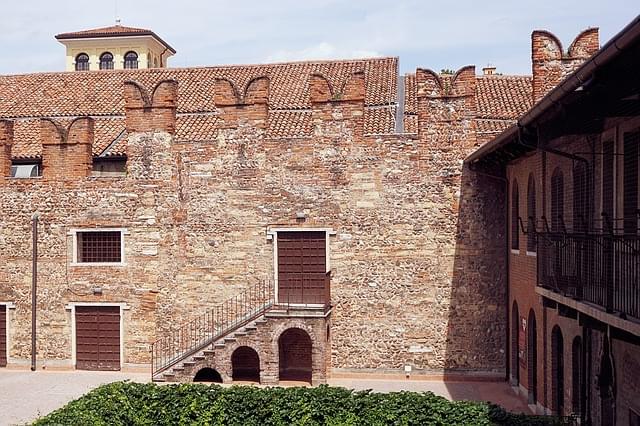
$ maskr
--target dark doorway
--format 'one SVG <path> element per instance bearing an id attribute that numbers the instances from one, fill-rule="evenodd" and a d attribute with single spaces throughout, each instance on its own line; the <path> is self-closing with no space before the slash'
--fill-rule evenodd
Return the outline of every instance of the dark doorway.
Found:
<path id="1" fill-rule="evenodd" d="M 198 371 L 195 376 L 193 380 L 195 382 L 206 382 L 219 383 L 223 383 L 221 375 L 214 369 L 207 367 Z"/>
<path id="2" fill-rule="evenodd" d="M 603 351 L 600 366 L 600 371 L 598 377 L 598 386 L 600 394 L 601 412 L 601 425 L 615 425 L 615 391 L 614 368 L 611 356 L 609 339 L 606 335 L 603 340 Z"/>
<path id="3" fill-rule="evenodd" d="M 563 415 L 564 405 L 564 352 L 563 337 L 560 329 L 556 324 L 552 331 L 552 396 L 552 409 L 556 415 Z"/>
<path id="4" fill-rule="evenodd" d="M 278 342 L 279 348 L 279 376 L 280 380 L 291 381 L 305 381 L 311 383 L 312 377 L 312 344 L 311 339 L 305 331 L 297 328 L 293 328 L 285 331 L 280 337 Z"/>
<path id="5" fill-rule="evenodd" d="M 511 335 L 511 370 L 512 386 L 519 386 L 519 346 L 520 342 L 519 337 L 520 327 L 519 312 L 517 303 L 514 300 L 512 310 Z"/>
<path id="6" fill-rule="evenodd" d="M 583 364 L 582 359 L 583 355 L 582 350 L 582 340 L 580 336 L 576 336 L 573 341 L 572 348 L 572 409 L 573 413 L 582 416 L 582 401 L 583 395 L 582 374 Z"/>
<path id="7" fill-rule="evenodd" d="M 236 349 L 233 353 L 231 358 L 232 362 L 232 379 L 235 381 L 247 381 L 260 382 L 260 363 L 258 353 L 253 349 L 247 346 L 243 346 Z"/>
<path id="8" fill-rule="evenodd" d="M 534 311 L 530 309 L 527 325 L 527 357 L 528 379 L 528 404 L 537 404 L 537 341 L 536 320 Z"/>

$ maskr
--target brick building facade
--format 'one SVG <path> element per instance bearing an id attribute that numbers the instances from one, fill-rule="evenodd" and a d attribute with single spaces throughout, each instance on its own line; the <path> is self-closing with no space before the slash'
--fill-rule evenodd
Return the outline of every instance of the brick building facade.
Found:
<path id="1" fill-rule="evenodd" d="M 503 182 L 508 201 L 502 206 L 509 219 L 508 285 L 510 320 L 510 376 L 512 384 L 538 412 L 578 416 L 586 425 L 638 424 L 640 393 L 632 378 L 640 365 L 640 296 L 638 292 L 640 280 L 638 178 L 640 131 L 639 84 L 633 70 L 637 67 L 640 48 L 640 19 L 636 19 L 599 51 L 595 34 L 586 32 L 565 53 L 558 41 L 547 33 L 533 33 L 534 86 L 540 69 L 547 84 L 536 97 L 538 104 L 519 119 L 517 124 L 467 158 L 469 167 L 485 171 Z M 589 58 L 587 62 L 574 60 L 577 56 Z M 553 65 L 539 66 L 551 58 Z"/>
<path id="2" fill-rule="evenodd" d="M 507 217 L 497 206 L 508 201 L 501 181 L 463 166 L 463 158 L 516 121 L 549 86 L 549 81 L 571 70 L 564 58 L 537 56 L 538 32 L 533 35 L 533 76 L 476 75 L 473 65 L 448 76 L 423 69 L 399 78 L 396 58 L 201 68 L 97 71 L 0 76 L 0 148 L 1 192 L 0 308 L 5 315 L 4 343 L 8 366 L 28 365 L 31 349 L 31 217 L 38 212 L 37 367 L 114 369 L 152 365 L 157 380 L 191 380 L 206 367 L 216 371 L 224 382 L 256 371 L 263 384 L 299 377 L 320 384 L 329 374 L 365 373 L 424 374 L 504 377 L 508 366 L 507 274 L 513 272 L 505 258 Z M 587 30 L 572 45 L 571 63 L 577 66 L 597 47 L 597 30 Z"/>

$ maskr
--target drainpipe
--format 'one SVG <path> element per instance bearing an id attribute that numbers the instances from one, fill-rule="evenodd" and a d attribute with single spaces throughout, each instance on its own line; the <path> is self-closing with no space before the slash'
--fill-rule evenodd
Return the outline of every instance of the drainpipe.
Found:
<path id="1" fill-rule="evenodd" d="M 38 254 L 37 251 L 38 247 L 37 245 L 38 231 L 37 227 L 39 218 L 39 214 L 37 212 L 32 215 L 32 286 L 31 290 L 32 296 L 32 313 L 31 323 L 32 327 L 31 338 L 31 371 L 36 371 L 36 324 L 37 302 L 37 258 Z"/>

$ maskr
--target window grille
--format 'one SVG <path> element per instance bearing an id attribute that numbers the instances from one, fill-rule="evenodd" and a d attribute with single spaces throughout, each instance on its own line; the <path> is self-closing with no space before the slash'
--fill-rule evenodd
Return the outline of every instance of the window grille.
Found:
<path id="1" fill-rule="evenodd" d="M 100 69 L 103 70 L 110 70 L 114 69 L 113 56 L 110 52 L 104 52 L 100 57 Z"/>
<path id="2" fill-rule="evenodd" d="M 87 231 L 77 233 L 77 259 L 78 263 L 121 263 L 122 235 L 121 231 Z"/>
<path id="3" fill-rule="evenodd" d="M 78 71 L 88 71 L 89 69 L 89 56 L 85 53 L 81 53 L 76 56 L 75 66 L 75 70 Z"/>
<path id="4" fill-rule="evenodd" d="M 137 69 L 138 67 L 138 56 L 136 52 L 130 51 L 125 54 L 124 61 L 124 68 L 127 69 Z"/>

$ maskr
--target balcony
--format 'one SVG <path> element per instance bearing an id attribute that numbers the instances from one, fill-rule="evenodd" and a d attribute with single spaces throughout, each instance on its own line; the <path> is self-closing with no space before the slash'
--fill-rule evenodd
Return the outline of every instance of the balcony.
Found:
<path id="1" fill-rule="evenodd" d="M 623 319 L 633 318 L 640 320 L 640 237 L 636 234 L 617 233 L 614 231 L 573 233 L 561 232 L 549 232 L 537 232 L 537 256 L 538 286 L 545 288 L 569 298 L 595 305 L 608 313 L 616 315 Z"/>

